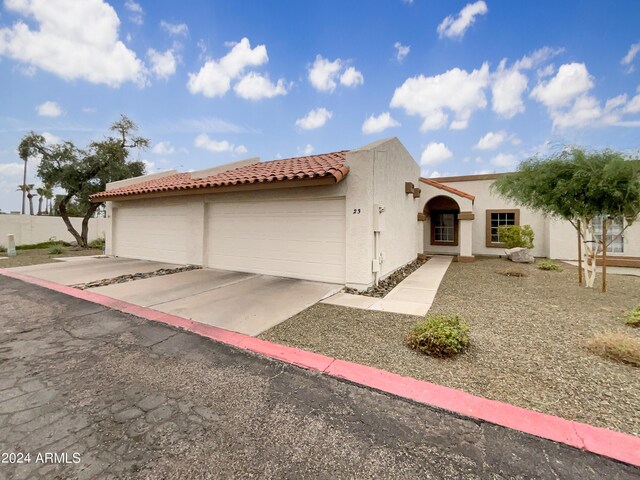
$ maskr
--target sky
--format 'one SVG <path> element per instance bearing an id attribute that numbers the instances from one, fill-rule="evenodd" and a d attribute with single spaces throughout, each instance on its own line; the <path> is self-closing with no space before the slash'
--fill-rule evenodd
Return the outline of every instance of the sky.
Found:
<path id="1" fill-rule="evenodd" d="M 428 177 L 512 171 L 521 160 L 574 144 L 594 149 L 614 148 L 637 156 L 640 143 L 640 1 L 519 1 L 501 0 L 457 1 L 400 0 L 370 1 L 342 0 L 212 1 L 5 0 L 0 9 L 0 210 L 20 210 L 23 163 L 15 150 L 22 137 L 33 129 L 53 143 L 68 140 L 81 147 L 108 134 L 108 126 L 124 113 L 139 125 L 139 134 L 150 139 L 152 148 L 131 155 L 147 163 L 147 174 L 169 169 L 196 170 L 252 157 L 268 160 L 356 148 L 385 137 L 398 137 Z M 37 184 L 37 159 L 28 163 L 30 183 Z"/>

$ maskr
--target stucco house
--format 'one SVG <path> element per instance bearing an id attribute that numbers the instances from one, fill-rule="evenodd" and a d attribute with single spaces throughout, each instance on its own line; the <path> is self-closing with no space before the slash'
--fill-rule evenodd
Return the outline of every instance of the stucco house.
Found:
<path id="1" fill-rule="evenodd" d="M 452 254 L 461 262 L 470 262 L 478 255 L 502 255 L 503 247 L 497 234 L 497 226 L 503 224 L 530 224 L 536 233 L 535 255 L 563 259 L 577 259 L 577 240 L 571 226 L 563 222 L 550 221 L 539 214 L 518 208 L 490 194 L 494 175 L 426 179 L 420 177 L 420 167 L 396 137 L 378 141 L 357 149 L 265 162 L 254 158 L 195 172 L 181 173 L 169 171 L 108 184 L 107 190 L 93 196 L 92 201 L 107 201 L 106 254 L 117 256 L 186 264 L 341 284 L 360 289 L 367 288 L 423 253 Z M 640 226 L 635 223 L 612 255 L 640 258 Z"/>

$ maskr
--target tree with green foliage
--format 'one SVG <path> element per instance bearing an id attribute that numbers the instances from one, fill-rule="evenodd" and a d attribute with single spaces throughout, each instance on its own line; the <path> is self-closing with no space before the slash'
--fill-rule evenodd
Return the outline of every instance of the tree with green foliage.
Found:
<path id="1" fill-rule="evenodd" d="M 149 145 L 149 140 L 135 135 L 137 128 L 136 124 L 123 114 L 120 119 L 111 125 L 110 130 L 115 134 L 100 141 L 91 142 L 84 150 L 79 148 L 69 141 L 53 145 L 47 143 L 42 135 L 31 132 L 22 139 L 19 148 L 21 158 L 29 158 L 38 155 L 42 158 L 38 168 L 38 177 L 52 189 L 58 187 L 66 192 L 56 203 L 56 208 L 68 229 L 81 247 L 88 247 L 88 221 L 102 204 L 89 202 L 89 196 L 105 190 L 107 183 L 137 176 L 144 174 L 144 163 L 140 161 L 130 161 L 128 157 L 132 149 L 146 149 Z M 76 231 L 69 218 L 69 206 L 76 204 L 83 218 L 81 232 Z"/>
<path id="2" fill-rule="evenodd" d="M 640 214 L 640 161 L 613 150 L 589 151 L 579 148 L 570 148 L 544 158 L 533 158 L 522 162 L 516 172 L 502 176 L 493 183 L 492 189 L 500 195 L 520 205 L 543 213 L 548 216 L 569 221 L 577 231 L 579 245 L 583 246 L 581 261 L 587 287 L 594 287 L 597 254 L 603 252 L 603 291 L 606 286 L 606 249 L 618 236 L 607 243 L 606 228 L 613 221 L 622 221 L 624 225 L 621 234 Z M 603 218 L 603 238 L 599 242 L 594 234 L 593 219 Z"/>

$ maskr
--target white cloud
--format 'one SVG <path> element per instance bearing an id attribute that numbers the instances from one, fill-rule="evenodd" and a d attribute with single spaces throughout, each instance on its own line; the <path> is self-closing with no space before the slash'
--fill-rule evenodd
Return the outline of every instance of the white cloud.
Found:
<path id="1" fill-rule="evenodd" d="M 410 52 L 410 46 L 405 46 L 400 43 L 401 42 L 396 42 L 393 47 L 397 50 L 396 55 L 396 59 L 400 64 L 404 59 Z"/>
<path id="2" fill-rule="evenodd" d="M 626 126 L 630 123 L 622 120 L 624 114 L 633 113 L 636 108 L 640 109 L 640 100 L 633 99 L 627 103 L 628 95 L 619 95 L 608 99 L 603 106 L 599 100 L 588 92 L 594 87 L 594 83 L 585 65 L 580 63 L 562 64 L 555 76 L 544 82 L 540 82 L 532 92 L 530 96 L 546 106 L 554 128 L 564 129 L 573 128 L 600 127 L 614 125 Z"/>
<path id="3" fill-rule="evenodd" d="M 59 137 L 49 132 L 43 132 L 42 135 L 44 138 L 46 143 L 50 145 L 58 144 L 62 143 L 62 139 Z"/>
<path id="4" fill-rule="evenodd" d="M 505 64 L 503 60 L 500 64 L 494 78 L 491 89 L 492 91 L 492 108 L 495 113 L 505 118 L 511 118 L 517 114 L 523 112 L 525 108 L 522 96 L 528 85 L 528 80 L 526 76 L 517 69 L 505 69 Z"/>
<path id="5" fill-rule="evenodd" d="M 225 140 L 220 141 L 212 139 L 206 134 L 200 134 L 195 138 L 194 143 L 195 146 L 215 153 L 229 152 L 235 154 L 242 154 L 247 152 L 246 146 L 242 145 L 237 146 Z"/>
<path id="6" fill-rule="evenodd" d="M 486 3 L 482 0 L 476 1 L 478 2 L 468 4 L 460 11 L 456 17 L 449 15 L 438 25 L 437 30 L 440 38 L 446 37 L 451 38 L 462 38 L 469 27 L 475 22 L 476 16 L 485 15 L 488 11 Z"/>
<path id="7" fill-rule="evenodd" d="M 364 78 L 361 72 L 357 70 L 353 67 L 348 67 L 343 73 L 340 78 L 340 83 L 348 87 L 353 87 L 364 83 Z"/>
<path id="8" fill-rule="evenodd" d="M 188 35 L 188 26 L 183 23 L 177 24 L 173 24 L 162 20 L 160 23 L 161 28 L 167 32 L 171 36 L 184 36 Z"/>
<path id="9" fill-rule="evenodd" d="M 430 166 L 439 164 L 449 159 L 453 156 L 452 152 L 450 151 L 444 143 L 430 142 L 423 151 L 421 157 L 421 166 Z"/>
<path id="10" fill-rule="evenodd" d="M 401 126 L 399 122 L 392 118 L 389 112 L 384 112 L 377 116 L 372 115 L 367 118 L 364 122 L 362 126 L 362 133 L 367 134 L 379 133 L 389 128 Z"/>
<path id="11" fill-rule="evenodd" d="M 37 114 L 40 116 L 53 117 L 59 117 L 63 112 L 59 104 L 53 101 L 46 101 L 40 105 L 36 107 Z"/>
<path id="12" fill-rule="evenodd" d="M 162 53 L 150 48 L 147 52 L 151 66 L 151 70 L 155 75 L 156 77 L 165 79 L 173 75 L 176 71 L 177 60 L 172 50 L 170 49 L 163 53 Z"/>
<path id="13" fill-rule="evenodd" d="M 489 132 L 481 138 L 478 142 L 473 148 L 480 150 L 493 150 L 499 147 L 507 138 L 507 133 L 504 131 L 500 131 L 498 132 Z"/>
<path id="14" fill-rule="evenodd" d="M 126 0 L 124 6 L 130 13 L 129 19 L 136 25 L 142 25 L 144 21 L 143 16 L 144 18 L 144 12 L 140 4 L 132 0 Z"/>
<path id="15" fill-rule="evenodd" d="M 516 160 L 516 156 L 512 154 L 499 153 L 499 154 L 493 157 L 490 162 L 495 166 L 503 168 L 511 168 L 515 166 Z"/>
<path id="16" fill-rule="evenodd" d="M 626 55 L 621 59 L 620 64 L 627 67 L 626 72 L 630 73 L 634 71 L 634 67 L 632 63 L 637 55 L 640 51 L 640 42 L 632 44 L 629 49 Z"/>
<path id="17" fill-rule="evenodd" d="M 252 100 L 259 100 L 263 98 L 271 98 L 280 95 L 286 95 L 287 91 L 284 79 L 279 79 L 275 85 L 271 80 L 268 75 L 264 75 L 254 72 L 249 72 L 234 86 L 234 90 L 238 96 L 245 99 Z"/>
<path id="18" fill-rule="evenodd" d="M 531 55 L 526 55 L 514 63 L 511 67 L 507 67 L 507 60 L 503 59 L 500 63 L 496 71 L 492 76 L 493 79 L 491 88 L 492 92 L 492 108 L 495 113 L 504 118 L 513 118 L 516 114 L 524 112 L 525 106 L 522 97 L 528 86 L 528 77 L 521 71 L 531 69 L 562 53 L 563 49 L 547 47 L 544 47 L 535 51 Z"/>
<path id="19" fill-rule="evenodd" d="M 317 55 L 315 60 L 308 70 L 308 77 L 309 81 L 314 88 L 319 91 L 333 93 L 337 86 L 338 81 L 343 85 L 349 87 L 356 86 L 364 82 L 364 78 L 361 72 L 356 69 L 352 66 L 347 67 L 345 63 L 339 57 L 333 61 L 324 58 L 320 55 Z"/>
<path id="20" fill-rule="evenodd" d="M 531 97 L 539 101 L 549 108 L 557 108 L 565 106 L 575 99 L 575 98 L 591 89 L 594 85 L 591 77 L 584 63 L 570 63 L 561 66 L 555 76 L 545 82 L 541 82 L 535 87 L 531 93 Z"/>
<path id="21" fill-rule="evenodd" d="M 0 176 L 18 176 L 23 174 L 24 168 L 24 163 L 22 162 L 18 163 L 15 162 L 11 163 L 0 163 Z"/>
<path id="22" fill-rule="evenodd" d="M 313 65 L 309 68 L 308 75 L 308 79 L 314 88 L 320 91 L 329 92 L 333 92 L 337 85 L 336 81 L 339 73 L 342 68 L 342 62 L 339 58 L 333 61 L 324 58 L 320 55 L 317 55 Z"/>
<path id="23" fill-rule="evenodd" d="M 640 94 L 638 94 L 632 98 L 625 107 L 624 109 L 625 113 L 632 113 L 630 114 L 640 113 Z"/>
<path id="24" fill-rule="evenodd" d="M 163 141 L 159 142 L 153 147 L 152 152 L 155 154 L 166 155 L 170 155 L 174 153 L 175 153 L 175 148 L 170 142 L 166 141 Z"/>
<path id="25" fill-rule="evenodd" d="M 423 118 L 422 131 L 442 128 L 448 120 L 445 109 L 450 110 L 456 114 L 451 129 L 462 129 L 466 127 L 470 118 L 474 111 L 485 108 L 487 103 L 484 91 L 489 81 L 489 68 L 486 62 L 480 69 L 468 72 L 457 67 L 439 75 L 428 77 L 421 75 L 409 78 L 399 87 L 395 91 L 390 103 L 390 107 L 403 108 L 408 115 L 418 115 Z"/>
<path id="26" fill-rule="evenodd" d="M 37 25 L 33 30 L 23 20 L 19 20 L 10 27 L 0 28 L 0 54 L 11 58 L 17 61 L 52 73 L 66 80 L 83 79 L 95 84 L 105 84 L 115 88 L 128 80 L 144 86 L 146 77 L 144 65 L 133 51 L 129 50 L 118 38 L 118 29 L 120 21 L 114 9 L 102 0 L 84 0 L 80 2 L 71 2 L 63 0 L 32 1 L 24 0 L 5 1 L 5 8 L 15 13 L 33 20 Z"/>
<path id="27" fill-rule="evenodd" d="M 311 110 L 305 117 L 296 120 L 295 125 L 305 130 L 309 130 L 316 129 L 321 127 L 332 117 L 333 113 L 325 108 L 322 107 Z"/>
<path id="28" fill-rule="evenodd" d="M 259 45 L 252 49 L 249 40 L 245 37 L 240 42 L 236 43 L 226 55 L 217 60 L 211 59 L 207 60 L 198 73 L 189 73 L 189 79 L 187 85 L 190 93 L 195 94 L 200 93 L 207 97 L 223 96 L 230 88 L 231 80 L 240 76 L 247 67 L 258 66 L 268 62 L 267 50 L 265 45 Z"/>
<path id="29" fill-rule="evenodd" d="M 302 155 L 307 156 L 312 154 L 314 150 L 314 147 L 310 144 L 308 144 L 303 148 L 298 147 L 298 151 L 300 155 Z"/>

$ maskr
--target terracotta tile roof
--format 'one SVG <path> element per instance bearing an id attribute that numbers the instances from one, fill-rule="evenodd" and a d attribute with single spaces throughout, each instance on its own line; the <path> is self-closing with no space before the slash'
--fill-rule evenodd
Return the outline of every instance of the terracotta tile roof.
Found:
<path id="1" fill-rule="evenodd" d="M 221 187 L 225 186 L 244 185 L 259 183 L 267 183 L 291 180 L 333 177 L 336 183 L 342 180 L 348 173 L 349 169 L 344 163 L 348 150 L 336 152 L 265 162 L 260 162 L 240 167 L 201 178 L 192 178 L 191 173 L 180 173 L 129 185 L 97 193 L 91 196 L 91 201 L 97 201 L 109 198 L 159 192 Z"/>
<path id="2" fill-rule="evenodd" d="M 420 181 L 424 183 L 432 186 L 439 189 L 443 190 L 461 197 L 469 199 L 474 202 L 475 196 L 457 189 L 444 184 L 434 180 L 421 177 Z"/>

